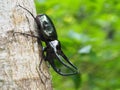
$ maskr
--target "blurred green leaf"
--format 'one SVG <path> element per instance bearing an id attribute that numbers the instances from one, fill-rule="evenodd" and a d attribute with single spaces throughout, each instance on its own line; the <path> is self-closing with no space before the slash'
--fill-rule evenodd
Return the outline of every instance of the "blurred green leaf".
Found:
<path id="1" fill-rule="evenodd" d="M 81 73 L 81 78 L 78 77 L 80 76 L 64 77 L 60 76 L 57 74 L 51 69 L 50 68 L 53 78 L 52 78 L 54 90 L 59 90 L 63 89 L 68 90 L 119 90 L 120 88 L 120 80 L 119 76 L 120 70 L 120 39 L 120 17 L 119 19 L 120 13 L 120 0 L 68 0 L 35 0 L 36 7 L 37 11 L 39 14 L 44 13 L 48 14 L 54 23 L 55 26 L 58 34 L 58 37 L 61 43 L 62 47 L 62 49 L 70 60 L 73 63 L 77 66 Z"/>

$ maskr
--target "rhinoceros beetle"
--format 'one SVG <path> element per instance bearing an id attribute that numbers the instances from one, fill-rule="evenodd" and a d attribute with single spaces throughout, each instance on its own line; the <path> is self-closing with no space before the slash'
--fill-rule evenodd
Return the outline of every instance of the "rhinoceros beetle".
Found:
<path id="1" fill-rule="evenodd" d="M 52 21 L 48 15 L 44 14 L 37 15 L 35 18 L 34 15 L 28 10 L 20 5 L 18 6 L 24 9 L 31 14 L 31 15 L 34 19 L 37 25 L 38 29 L 38 36 L 33 36 L 31 37 L 37 37 L 39 42 L 43 41 L 44 43 L 45 41 L 46 46 L 43 50 L 43 54 L 45 58 L 44 59 L 49 62 L 49 63 L 52 67 L 54 70 L 54 71 L 63 76 L 65 76 L 74 75 L 79 73 L 76 66 L 73 65 L 66 56 L 63 52 L 61 48 L 61 45 L 57 35 L 56 29 Z M 60 67 L 65 68 L 65 71 L 62 71 L 61 68 L 57 67 L 60 66 L 61 63 L 62 66 Z M 25 34 L 30 36 L 32 35 L 27 34 Z"/>

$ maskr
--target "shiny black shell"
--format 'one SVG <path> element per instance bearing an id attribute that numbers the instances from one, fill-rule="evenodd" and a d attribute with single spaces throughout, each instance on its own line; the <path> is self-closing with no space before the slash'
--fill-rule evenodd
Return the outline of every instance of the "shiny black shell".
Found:
<path id="1" fill-rule="evenodd" d="M 36 21 L 39 29 L 38 32 L 40 34 L 41 38 L 41 40 L 46 42 L 49 41 L 57 40 L 57 35 L 56 30 L 52 21 L 46 14 L 40 14 L 42 15 L 38 15 L 36 18 Z"/>

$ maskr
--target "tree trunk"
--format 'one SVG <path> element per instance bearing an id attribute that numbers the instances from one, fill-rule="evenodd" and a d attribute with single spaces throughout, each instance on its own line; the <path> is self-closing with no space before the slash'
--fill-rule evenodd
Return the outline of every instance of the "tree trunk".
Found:
<path id="1" fill-rule="evenodd" d="M 40 65 L 41 70 L 38 70 L 40 61 L 41 59 L 41 48 L 39 44 L 38 46 L 37 40 L 36 38 L 19 34 L 12 34 L 15 32 L 30 33 L 28 34 L 35 33 L 36 28 L 36 24 L 34 20 L 28 12 L 18 6 L 19 5 L 20 5 L 28 9 L 29 10 L 36 16 L 35 13 L 34 1 L 32 0 L 0 0 L 0 90 L 52 90 L 51 83 L 51 78 L 49 74 L 48 69 L 43 60 L 41 67 Z"/>

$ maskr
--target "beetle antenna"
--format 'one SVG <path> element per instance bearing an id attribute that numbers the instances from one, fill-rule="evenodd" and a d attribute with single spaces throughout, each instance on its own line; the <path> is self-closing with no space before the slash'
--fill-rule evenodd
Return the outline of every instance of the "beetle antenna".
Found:
<path id="1" fill-rule="evenodd" d="M 36 19 L 32 13 L 27 9 L 21 6 L 21 5 L 17 5 L 27 11 L 29 13 L 30 13 L 33 18 Z"/>

